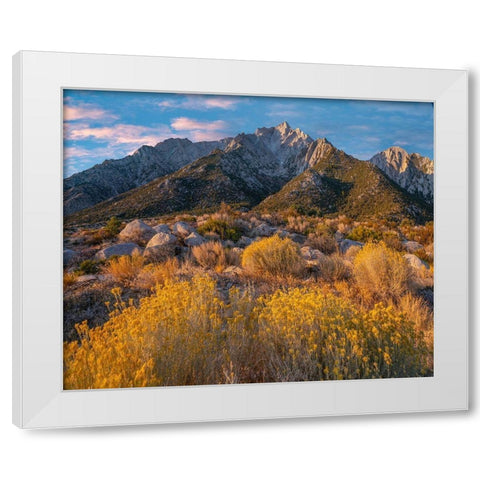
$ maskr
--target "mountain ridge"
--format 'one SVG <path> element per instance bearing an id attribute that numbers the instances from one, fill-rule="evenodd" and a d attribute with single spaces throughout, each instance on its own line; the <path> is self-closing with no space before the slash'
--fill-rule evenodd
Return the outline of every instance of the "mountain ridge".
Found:
<path id="1" fill-rule="evenodd" d="M 430 218 L 429 209 L 422 199 L 398 185 L 374 163 L 358 160 L 333 146 L 326 138 L 314 140 L 299 129 L 292 129 L 286 121 L 274 127 L 258 128 L 253 134 L 242 133 L 225 141 L 206 155 L 195 160 L 172 172 L 71 215 L 66 220 L 71 223 L 85 223 L 105 220 L 114 215 L 121 218 L 150 217 L 179 212 L 198 211 L 218 208 L 221 202 L 237 206 L 277 209 L 290 207 L 292 202 L 305 209 L 325 214 L 334 213 L 350 213 L 358 217 L 366 217 L 371 212 L 384 217 L 405 215 L 418 219 Z"/>
<path id="2" fill-rule="evenodd" d="M 217 148 L 224 148 L 231 138 L 226 138 L 218 141 L 202 142 L 192 142 L 188 139 L 170 138 L 153 146 L 143 145 L 132 154 L 120 159 L 113 160 L 109 159 L 88 169 L 64 179 L 64 215 L 67 216 L 154 180 L 156 178 L 166 175 L 175 171 L 196 159 L 206 155 Z"/>

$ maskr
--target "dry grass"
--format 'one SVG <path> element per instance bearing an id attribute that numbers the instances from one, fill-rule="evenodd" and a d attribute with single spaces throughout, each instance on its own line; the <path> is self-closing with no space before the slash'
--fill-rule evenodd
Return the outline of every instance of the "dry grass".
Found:
<path id="1" fill-rule="evenodd" d="M 210 241 L 194 247 L 192 249 L 192 255 L 199 266 L 208 269 L 213 269 L 218 272 L 222 271 L 229 265 L 239 265 L 239 256 L 237 252 L 223 247 L 221 243 L 216 241 Z"/>
<path id="2" fill-rule="evenodd" d="M 306 245 L 310 246 L 313 248 L 318 250 L 327 255 L 333 254 L 338 252 L 338 246 L 336 240 L 332 236 L 325 234 L 320 234 L 309 234 L 307 240 Z"/>
<path id="3" fill-rule="evenodd" d="M 374 301 L 383 301 L 392 300 L 397 301 L 410 290 L 412 278 L 412 271 L 406 261 L 400 253 L 390 249 L 382 242 L 376 244 L 370 243 L 365 245 L 361 251 L 355 256 L 353 274 L 358 286 L 365 299 L 370 299 Z"/>
<path id="4" fill-rule="evenodd" d="M 104 273 L 112 276 L 114 280 L 124 285 L 132 285 L 144 266 L 144 258 L 139 255 L 125 255 L 120 257 L 112 258 L 103 268 Z"/>
<path id="5" fill-rule="evenodd" d="M 282 239 L 277 235 L 263 239 L 253 243 L 244 250 L 242 257 L 242 265 L 246 271 L 252 274 L 257 275 L 288 276 L 288 275 L 301 276 L 305 271 L 306 264 L 301 255 L 299 245 L 287 238 Z"/>
<path id="6" fill-rule="evenodd" d="M 173 257 L 159 264 L 149 264 L 143 267 L 143 268 L 138 274 L 136 278 L 135 285 L 140 288 L 145 289 L 152 289 L 159 285 L 164 285 L 169 280 L 173 280 L 178 272 L 179 266 L 179 262 L 177 258 Z"/>
<path id="7" fill-rule="evenodd" d="M 340 255 L 336 254 L 335 255 L 327 256 L 322 257 L 319 261 L 319 269 L 321 277 L 325 280 L 329 282 L 333 282 L 348 279 L 351 275 L 351 269 L 348 264 L 344 261 Z"/>
<path id="8" fill-rule="evenodd" d="M 312 222 L 300 216 L 290 216 L 287 220 L 286 230 L 293 232 L 306 235 L 313 230 Z"/>
<path id="9" fill-rule="evenodd" d="M 73 273 L 65 272 L 63 275 L 63 288 L 64 290 L 75 284 L 78 276 L 78 274 L 74 272 Z"/>
<path id="10" fill-rule="evenodd" d="M 355 245 L 353 245 L 345 252 L 344 257 L 347 260 L 351 262 L 353 262 L 358 253 L 362 250 L 362 247 Z"/>

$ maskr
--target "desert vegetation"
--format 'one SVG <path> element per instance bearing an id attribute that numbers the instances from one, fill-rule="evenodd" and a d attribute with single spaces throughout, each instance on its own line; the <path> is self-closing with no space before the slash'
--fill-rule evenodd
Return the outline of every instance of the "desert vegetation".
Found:
<path id="1" fill-rule="evenodd" d="M 69 389 L 325 380 L 426 376 L 433 375 L 433 225 L 397 220 L 356 221 L 343 215 L 334 216 L 304 215 L 291 208 L 274 213 L 223 206 L 217 211 L 210 213 L 162 216 L 124 222 L 115 218 L 101 224 L 65 228 L 64 281 L 64 388 Z"/>

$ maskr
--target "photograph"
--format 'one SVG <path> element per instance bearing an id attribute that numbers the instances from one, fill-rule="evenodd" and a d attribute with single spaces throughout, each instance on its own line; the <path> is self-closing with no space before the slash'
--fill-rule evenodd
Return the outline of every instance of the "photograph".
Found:
<path id="1" fill-rule="evenodd" d="M 178 386 L 363 380 L 434 376 L 434 103 L 336 98 L 315 98 L 105 90 L 63 89 L 63 389 L 74 390 Z"/>

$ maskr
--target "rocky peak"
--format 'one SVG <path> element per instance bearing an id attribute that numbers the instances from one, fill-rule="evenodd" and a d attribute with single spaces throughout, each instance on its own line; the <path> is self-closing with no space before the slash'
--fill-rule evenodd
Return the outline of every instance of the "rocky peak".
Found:
<path id="1" fill-rule="evenodd" d="M 433 161 L 416 153 L 410 154 L 402 148 L 397 146 L 393 146 L 383 151 L 378 153 L 371 158 L 369 161 L 382 170 L 389 178 L 408 191 L 413 194 L 419 195 L 425 199 L 428 203 L 433 203 Z"/>
<path id="2" fill-rule="evenodd" d="M 292 130 L 290 126 L 286 120 L 275 127 L 273 127 L 283 135 L 285 135 L 291 131 Z"/>

